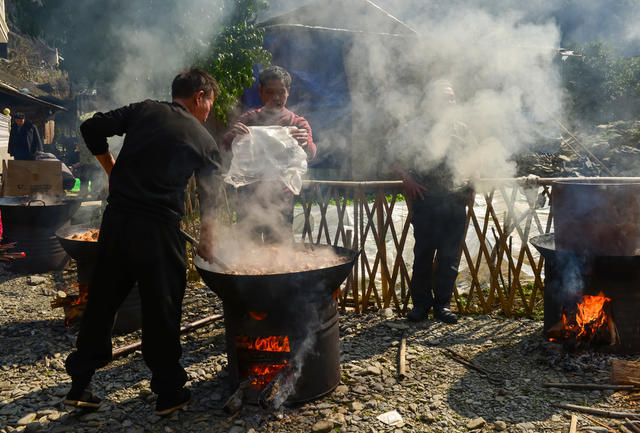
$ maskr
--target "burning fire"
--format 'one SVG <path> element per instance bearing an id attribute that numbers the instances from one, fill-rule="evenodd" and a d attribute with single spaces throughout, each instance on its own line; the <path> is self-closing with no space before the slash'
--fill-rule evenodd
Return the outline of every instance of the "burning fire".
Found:
<path id="1" fill-rule="evenodd" d="M 266 365 L 254 365 L 250 366 L 248 371 L 248 375 L 251 379 L 250 385 L 256 389 L 261 390 L 265 388 L 274 378 L 277 373 L 288 365 L 285 360 L 282 364 Z"/>
<path id="2" fill-rule="evenodd" d="M 287 336 L 272 336 L 262 337 L 236 336 L 236 348 L 261 352 L 275 352 L 290 353 L 290 344 Z M 288 365 L 287 359 L 279 359 L 276 363 L 267 365 L 261 364 L 252 364 L 247 367 L 246 377 L 251 379 L 251 386 L 256 389 L 261 390 L 265 388 L 273 379 L 277 373 Z"/>
<path id="3" fill-rule="evenodd" d="M 287 336 L 270 336 L 262 338 L 263 337 L 236 336 L 236 347 L 240 349 L 253 350 L 269 352 L 290 352 L 289 340 Z"/>
<path id="4" fill-rule="evenodd" d="M 597 296 L 593 296 L 587 295 L 583 296 L 583 300 L 578 304 L 575 319 L 575 325 L 573 331 L 577 331 L 576 338 L 582 338 L 591 339 L 600 327 L 607 326 L 608 318 L 604 305 L 612 300 L 606 297 L 601 291 Z M 566 314 L 563 314 L 563 320 L 565 327 L 571 329 L 567 324 L 567 319 Z"/>
<path id="5" fill-rule="evenodd" d="M 54 308 L 62 307 L 64 309 L 65 321 L 65 326 L 70 327 L 73 320 L 81 316 L 88 299 L 88 286 L 74 281 L 73 287 L 77 287 L 78 294 L 68 294 L 65 290 L 62 297 L 58 297 L 51 302 L 51 307 Z"/>
<path id="6" fill-rule="evenodd" d="M 562 317 L 562 321 L 548 331 L 551 342 L 560 339 L 573 341 L 579 344 L 581 342 L 598 344 L 602 344 L 606 342 L 610 344 L 616 344 L 618 340 L 616 328 L 610 313 L 610 308 L 611 298 L 606 297 L 601 291 L 597 296 L 584 295 L 576 307 L 575 312 L 571 311 L 563 310 Z"/>

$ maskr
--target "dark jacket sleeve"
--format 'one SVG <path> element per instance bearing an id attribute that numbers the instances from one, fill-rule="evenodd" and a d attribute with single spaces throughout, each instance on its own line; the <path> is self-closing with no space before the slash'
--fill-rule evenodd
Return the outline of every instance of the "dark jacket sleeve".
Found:
<path id="1" fill-rule="evenodd" d="M 34 125 L 32 125 L 28 139 L 28 148 L 33 159 L 35 159 L 36 152 L 43 152 L 43 144 L 40 137 L 38 130 Z"/>
<path id="2" fill-rule="evenodd" d="M 10 132 L 8 147 L 8 153 L 12 156 L 14 156 L 16 144 L 15 142 L 17 137 L 17 133 L 16 132 L 17 126 L 13 123 Z"/>
<path id="3" fill-rule="evenodd" d="M 139 107 L 140 103 L 136 103 L 104 113 L 98 112 L 92 117 L 81 124 L 80 129 L 83 138 L 87 146 L 93 155 L 100 155 L 108 152 L 108 145 L 107 138 L 116 135 L 122 136 L 127 130 L 133 115 Z"/>
<path id="4" fill-rule="evenodd" d="M 204 156 L 205 161 L 203 167 L 195 172 L 198 198 L 200 206 L 200 212 L 203 219 L 213 214 L 214 210 L 221 205 L 223 198 L 223 192 L 224 184 L 221 175 L 221 157 L 217 145 L 214 140 Z"/>

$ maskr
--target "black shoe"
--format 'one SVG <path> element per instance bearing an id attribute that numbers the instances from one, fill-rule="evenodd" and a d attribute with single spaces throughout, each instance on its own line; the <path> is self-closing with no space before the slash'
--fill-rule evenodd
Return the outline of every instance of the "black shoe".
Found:
<path id="1" fill-rule="evenodd" d="M 428 318 L 428 314 L 431 307 L 429 306 L 424 306 L 414 305 L 413 309 L 407 313 L 407 319 L 414 322 L 424 321 Z"/>
<path id="2" fill-rule="evenodd" d="M 450 324 L 454 324 L 458 322 L 458 318 L 456 314 L 452 312 L 449 308 L 443 307 L 441 308 L 436 308 L 434 311 L 434 318 L 435 318 L 445 323 Z"/>
<path id="3" fill-rule="evenodd" d="M 72 388 L 67 395 L 64 401 L 64 404 L 86 409 L 98 409 L 101 403 L 101 400 L 87 388 L 83 389 L 80 391 L 76 391 Z"/>
<path id="4" fill-rule="evenodd" d="M 185 388 L 181 388 L 175 392 L 167 394 L 159 394 L 156 404 L 156 414 L 162 416 L 166 416 L 185 406 L 190 402 L 191 396 L 191 392 Z"/>

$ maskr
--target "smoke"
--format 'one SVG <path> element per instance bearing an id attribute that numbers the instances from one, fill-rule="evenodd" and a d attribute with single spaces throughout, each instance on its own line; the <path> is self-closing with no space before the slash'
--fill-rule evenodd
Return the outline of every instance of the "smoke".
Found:
<path id="1" fill-rule="evenodd" d="M 496 17 L 482 9 L 455 9 L 443 16 L 427 17 L 415 29 L 419 35 L 394 40 L 359 37 L 348 55 L 350 71 L 361 76 L 354 100 L 354 109 L 359 112 L 358 129 L 367 131 L 370 139 L 376 140 L 387 153 L 376 157 L 388 161 L 397 157 L 418 169 L 427 170 L 446 160 L 457 182 L 476 177 L 512 177 L 516 171 L 508 158 L 531 143 L 552 117 L 559 117 L 562 107 L 562 95 L 559 77 L 553 65 L 555 47 L 559 45 L 560 33 L 553 22 L 541 24 L 521 24 L 521 14 L 511 13 Z M 440 97 L 443 89 L 434 89 L 434 84 L 443 79 L 450 83 L 456 94 L 456 105 L 449 104 Z M 370 161 L 366 166 L 375 169 L 377 164 Z"/>
<path id="2" fill-rule="evenodd" d="M 122 9 L 113 12 L 111 32 L 105 38 L 116 38 L 122 49 L 122 69 L 116 78 L 112 87 L 112 96 L 114 104 L 119 105 L 146 98 L 163 96 L 168 99 L 171 80 L 176 73 L 192 64 L 195 54 L 205 49 L 210 42 L 221 29 L 221 23 L 223 16 L 223 0 L 167 0 L 141 5 L 139 1 L 126 3 Z"/>

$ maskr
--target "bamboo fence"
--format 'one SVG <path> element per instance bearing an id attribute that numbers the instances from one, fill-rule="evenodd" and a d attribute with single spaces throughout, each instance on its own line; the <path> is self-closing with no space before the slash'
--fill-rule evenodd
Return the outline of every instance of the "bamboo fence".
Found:
<path id="1" fill-rule="evenodd" d="M 542 305 L 544 285 L 544 260 L 529 243 L 531 237 L 552 232 L 553 210 L 550 204 L 552 182 L 570 178 L 546 178 L 529 177 L 509 179 L 483 179 L 476 183 L 476 196 L 469 202 L 464 241 L 460 249 L 460 274 L 454 290 L 454 302 L 460 314 L 488 313 L 501 310 L 506 316 L 531 315 Z M 410 307 L 409 285 L 412 264 L 411 205 L 403 200 L 402 181 L 349 182 L 345 181 L 306 181 L 297 201 L 301 208 L 300 218 L 304 219 L 300 236 L 302 241 L 317 244 L 328 244 L 360 250 L 360 255 L 352 272 L 345 282 L 338 298 L 341 308 L 361 313 L 389 307 L 400 313 L 405 313 Z M 187 215 L 197 210 L 197 202 L 189 193 Z M 640 178 L 619 178 L 619 180 L 639 182 Z"/>

